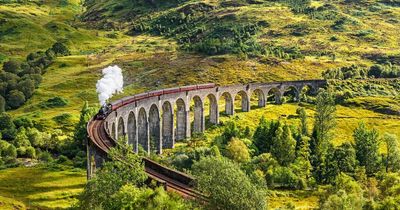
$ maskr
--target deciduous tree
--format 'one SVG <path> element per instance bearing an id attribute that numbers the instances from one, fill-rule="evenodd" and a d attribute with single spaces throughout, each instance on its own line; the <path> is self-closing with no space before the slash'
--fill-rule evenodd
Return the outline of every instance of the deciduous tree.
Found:
<path id="1" fill-rule="evenodd" d="M 312 155 L 311 163 L 312 163 L 314 171 L 313 170 L 314 176 L 318 182 L 322 182 L 325 165 L 325 157 L 327 153 L 328 146 L 333 136 L 333 130 L 336 124 L 335 119 L 335 113 L 336 109 L 333 95 L 328 90 L 320 89 L 316 99 L 316 108 L 315 119 L 312 137 L 310 144 Z"/>
<path id="2" fill-rule="evenodd" d="M 237 164 L 225 158 L 206 157 L 197 162 L 193 166 L 193 172 L 196 177 L 198 189 L 210 197 L 207 205 L 212 209 L 240 210 L 245 209 L 253 210 L 258 209 L 266 209 L 266 193 L 252 184 L 249 178 L 240 168 Z"/>
<path id="3" fill-rule="evenodd" d="M 378 151 L 379 148 L 378 133 L 375 129 L 369 130 L 366 127 L 364 123 L 360 123 L 358 128 L 355 129 L 353 133 L 354 141 L 355 139 L 356 156 L 360 166 L 365 166 L 366 171 L 367 175 L 372 175 L 379 170 L 379 165 L 380 159 Z"/>
<path id="4" fill-rule="evenodd" d="M 396 135 L 392 134 L 385 133 L 383 139 L 386 144 L 386 158 L 385 162 L 386 168 L 386 172 L 396 172 L 400 170 L 400 145 Z"/>
<path id="5" fill-rule="evenodd" d="M 271 152 L 279 163 L 284 166 L 287 166 L 294 161 L 295 157 L 296 140 L 293 138 L 289 125 L 279 126 L 274 135 L 271 147 Z"/>
<path id="6" fill-rule="evenodd" d="M 246 145 L 241 140 L 237 138 L 233 138 L 228 144 L 227 146 L 228 156 L 233 160 L 239 163 L 248 162 L 250 159 L 250 155 L 249 150 Z"/>

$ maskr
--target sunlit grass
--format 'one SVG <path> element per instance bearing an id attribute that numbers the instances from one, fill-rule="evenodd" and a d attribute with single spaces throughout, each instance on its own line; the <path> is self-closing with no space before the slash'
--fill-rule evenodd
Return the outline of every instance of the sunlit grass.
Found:
<path id="1" fill-rule="evenodd" d="M 11 205 L 20 205 L 30 209 L 52 209 L 56 208 L 60 209 L 68 208 L 77 201 L 76 196 L 81 192 L 86 181 L 86 175 L 84 170 L 80 169 L 70 169 L 62 171 L 55 171 L 40 167 L 34 167 L 30 168 L 18 167 L 20 168 L 15 168 L 0 170 L 0 203 L 14 203 Z M 1 205 L 0 204 L 0 209 L 3 209 Z"/>

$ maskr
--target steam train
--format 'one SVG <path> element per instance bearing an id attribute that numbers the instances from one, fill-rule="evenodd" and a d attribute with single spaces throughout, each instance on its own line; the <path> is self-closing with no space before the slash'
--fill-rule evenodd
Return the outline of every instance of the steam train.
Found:
<path id="1" fill-rule="evenodd" d="M 108 104 L 104 104 L 100 109 L 96 116 L 96 119 L 100 120 L 104 120 L 107 116 L 110 113 L 121 107 L 134 102 L 148 98 L 164 95 L 190 91 L 206 89 L 213 88 L 217 86 L 213 83 L 210 83 L 206 84 L 201 84 L 197 85 L 185 86 L 174 88 L 170 88 L 159 90 L 152 91 L 131 96 L 126 97 Z"/>

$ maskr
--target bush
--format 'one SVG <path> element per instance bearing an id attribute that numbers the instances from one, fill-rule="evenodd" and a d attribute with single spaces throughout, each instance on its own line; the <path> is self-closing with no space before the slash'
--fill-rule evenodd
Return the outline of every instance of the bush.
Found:
<path id="1" fill-rule="evenodd" d="M 46 101 L 41 103 L 40 106 L 43 108 L 49 108 L 62 107 L 67 105 L 68 103 L 69 102 L 65 99 L 61 97 L 57 96 L 52 98 L 51 98 Z"/>
<path id="2" fill-rule="evenodd" d="M 20 107 L 24 103 L 26 99 L 24 94 L 21 91 L 17 90 L 11 90 L 7 97 L 7 105 L 14 109 Z"/>
<path id="3" fill-rule="evenodd" d="M 62 164 L 67 162 L 71 160 L 67 159 L 69 158 L 63 155 L 61 155 L 57 158 L 56 163 Z"/>
<path id="4" fill-rule="evenodd" d="M 49 152 L 45 151 L 41 152 L 39 156 L 39 160 L 47 162 L 53 162 L 53 158 L 51 154 Z"/>
<path id="5" fill-rule="evenodd" d="M 290 168 L 286 167 L 278 167 L 274 169 L 274 171 L 268 177 L 267 179 L 269 183 L 269 185 L 273 187 L 284 188 L 288 188 L 295 189 L 299 187 L 300 180 L 299 179 L 293 172 Z"/>
<path id="6" fill-rule="evenodd" d="M 0 157 L 15 159 L 17 156 L 17 150 L 14 145 L 11 144 L 3 140 L 0 140 Z"/>
<path id="7" fill-rule="evenodd" d="M 51 48 L 54 53 L 58 56 L 65 56 L 70 55 L 70 51 L 69 50 L 63 43 L 57 42 L 54 44 L 53 44 L 52 48 Z"/>
<path id="8" fill-rule="evenodd" d="M 35 82 L 32 80 L 28 78 L 27 79 L 20 81 L 17 86 L 17 89 L 23 93 L 26 99 L 30 98 L 32 96 L 35 89 Z"/>
<path id="9" fill-rule="evenodd" d="M 54 121 L 60 124 L 67 124 L 69 123 L 72 116 L 71 114 L 67 113 L 63 113 L 63 114 L 56 116 L 53 118 Z"/>
<path id="10" fill-rule="evenodd" d="M 20 62 L 16 60 L 12 60 L 5 62 L 3 65 L 3 69 L 6 73 L 7 72 L 11 73 L 16 74 L 20 73 L 21 69 L 21 62 Z"/>
<path id="11" fill-rule="evenodd" d="M 18 147 L 17 150 L 18 157 L 24 157 L 26 154 L 26 147 L 20 146 L 22 147 Z"/>
<path id="12" fill-rule="evenodd" d="M 26 148 L 26 156 L 30 158 L 36 158 L 36 152 L 34 147 L 30 146 Z"/>
<path id="13" fill-rule="evenodd" d="M 33 121 L 29 118 L 24 116 L 20 117 L 19 117 L 13 120 L 14 125 L 15 123 L 16 128 L 24 127 L 25 128 L 30 128 L 34 127 Z"/>
<path id="14" fill-rule="evenodd" d="M 250 154 L 248 149 L 246 145 L 240 140 L 236 138 L 233 138 L 228 144 L 227 146 L 228 156 L 233 160 L 240 163 L 244 162 L 248 162 L 250 159 Z"/>

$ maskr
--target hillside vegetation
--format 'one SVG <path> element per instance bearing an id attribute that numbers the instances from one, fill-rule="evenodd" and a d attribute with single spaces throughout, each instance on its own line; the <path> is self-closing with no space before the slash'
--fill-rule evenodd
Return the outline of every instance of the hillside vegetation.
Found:
<path id="1" fill-rule="evenodd" d="M 67 208 L 76 202 L 77 194 L 83 190 L 84 172 L 68 167 L 85 167 L 86 154 L 84 145 L 86 121 L 99 109 L 95 84 L 101 76 L 101 68 L 116 64 L 123 69 L 125 91 L 109 100 L 150 90 L 211 82 L 221 85 L 244 83 L 329 78 L 327 90 L 336 104 L 336 125 L 328 139 L 330 147 L 331 164 L 342 161 L 333 157 L 343 149 L 353 168 L 349 170 L 326 171 L 326 180 L 317 184 L 314 178 L 320 164 L 313 162 L 314 171 L 300 169 L 310 163 L 307 156 L 310 152 L 306 140 L 297 135 L 302 120 L 308 117 L 310 126 L 304 137 L 316 138 L 311 133 L 318 112 L 316 96 L 306 96 L 300 103 L 290 101 L 292 96 L 285 96 L 282 106 L 268 101 L 266 108 L 256 108 L 257 101 L 252 99 L 251 112 L 241 112 L 239 98 L 235 99 L 235 116 L 226 116 L 221 112 L 220 125 L 212 126 L 207 123 L 207 130 L 203 135 L 194 133 L 193 138 L 178 143 L 174 149 L 168 150 L 161 156 L 151 154 L 153 159 L 189 173 L 196 172 L 189 167 L 193 162 L 210 155 L 232 160 L 216 161 L 210 158 L 203 164 L 198 164 L 198 169 L 210 167 L 208 172 L 217 171 L 208 161 L 218 163 L 221 167 L 230 166 L 230 161 L 238 162 L 239 167 L 233 171 L 243 177 L 243 170 L 254 185 L 268 187 L 268 204 L 270 208 L 321 208 L 334 187 L 339 188 L 334 178 L 340 178 L 357 187 L 361 186 L 365 204 L 383 208 L 398 203 L 398 177 L 395 181 L 383 176 L 390 164 L 385 132 L 399 136 L 400 104 L 400 35 L 400 0 L 342 0 L 338 1 L 290 0 L 66 0 L 0 0 L 0 148 L 0 208 L 42 209 Z M 265 123 L 273 124 L 279 121 L 283 131 L 293 133 L 285 137 L 297 141 L 280 151 L 284 152 L 293 151 L 292 146 L 296 144 L 296 161 L 289 164 L 282 162 L 280 153 L 257 143 L 256 130 Z M 355 134 L 357 129 L 372 137 L 379 158 L 379 173 L 366 175 L 362 165 L 356 164 L 349 146 L 354 147 L 357 140 Z M 130 198 L 120 200 L 131 201 L 142 193 L 130 193 L 142 185 L 141 181 L 137 186 L 126 186 L 113 195 L 123 196 L 129 193 Z M 167 202 L 170 198 L 161 190 L 147 191 L 143 188 L 141 192 L 157 201 L 162 197 Z M 25 160 L 48 163 L 29 168 L 21 166 Z M 339 191 L 331 199 L 334 206 L 336 197 L 356 201 Z M 57 55 L 55 46 L 64 46 L 69 52 Z M 97 194 L 110 193 L 101 189 L 87 201 L 99 201 Z M 278 139 L 280 135 L 271 128 L 270 139 Z M 351 192 L 346 189 L 345 193 L 358 196 L 361 191 Z M 204 113 L 208 120 L 208 104 L 206 100 Z M 299 106 L 304 108 L 303 118 L 298 113 Z M 235 191 L 240 192 L 240 186 L 235 184 Z M 384 185 L 396 181 L 391 188 Z M 68 165 L 64 171 L 58 165 Z M 303 141 L 305 150 L 299 150 Z M 110 182 L 110 186 L 123 184 Z M 395 154 L 400 158 L 400 154 L 396 149 Z M 220 111 L 225 110 L 221 102 Z M 361 127 L 363 121 L 368 127 Z M 375 128 L 379 135 L 374 136 Z"/>
<path id="2" fill-rule="evenodd" d="M 82 17 L 84 21 L 106 30 L 123 29 L 129 34 L 150 34 L 173 38 L 177 41 L 181 50 L 201 53 L 207 55 L 235 54 L 242 58 L 248 57 L 255 58 L 262 63 L 279 65 L 283 61 L 288 61 L 301 59 L 318 63 L 319 67 L 312 69 L 321 69 L 334 62 L 336 66 L 351 64 L 367 65 L 376 62 L 389 62 L 399 64 L 399 38 L 395 30 L 399 28 L 400 9 L 394 4 L 389 4 L 384 1 L 283 1 L 264 1 L 260 0 L 252 1 L 239 0 L 231 1 L 183 1 L 148 1 L 144 0 L 122 1 L 99 1 L 86 1 L 87 9 Z"/>

